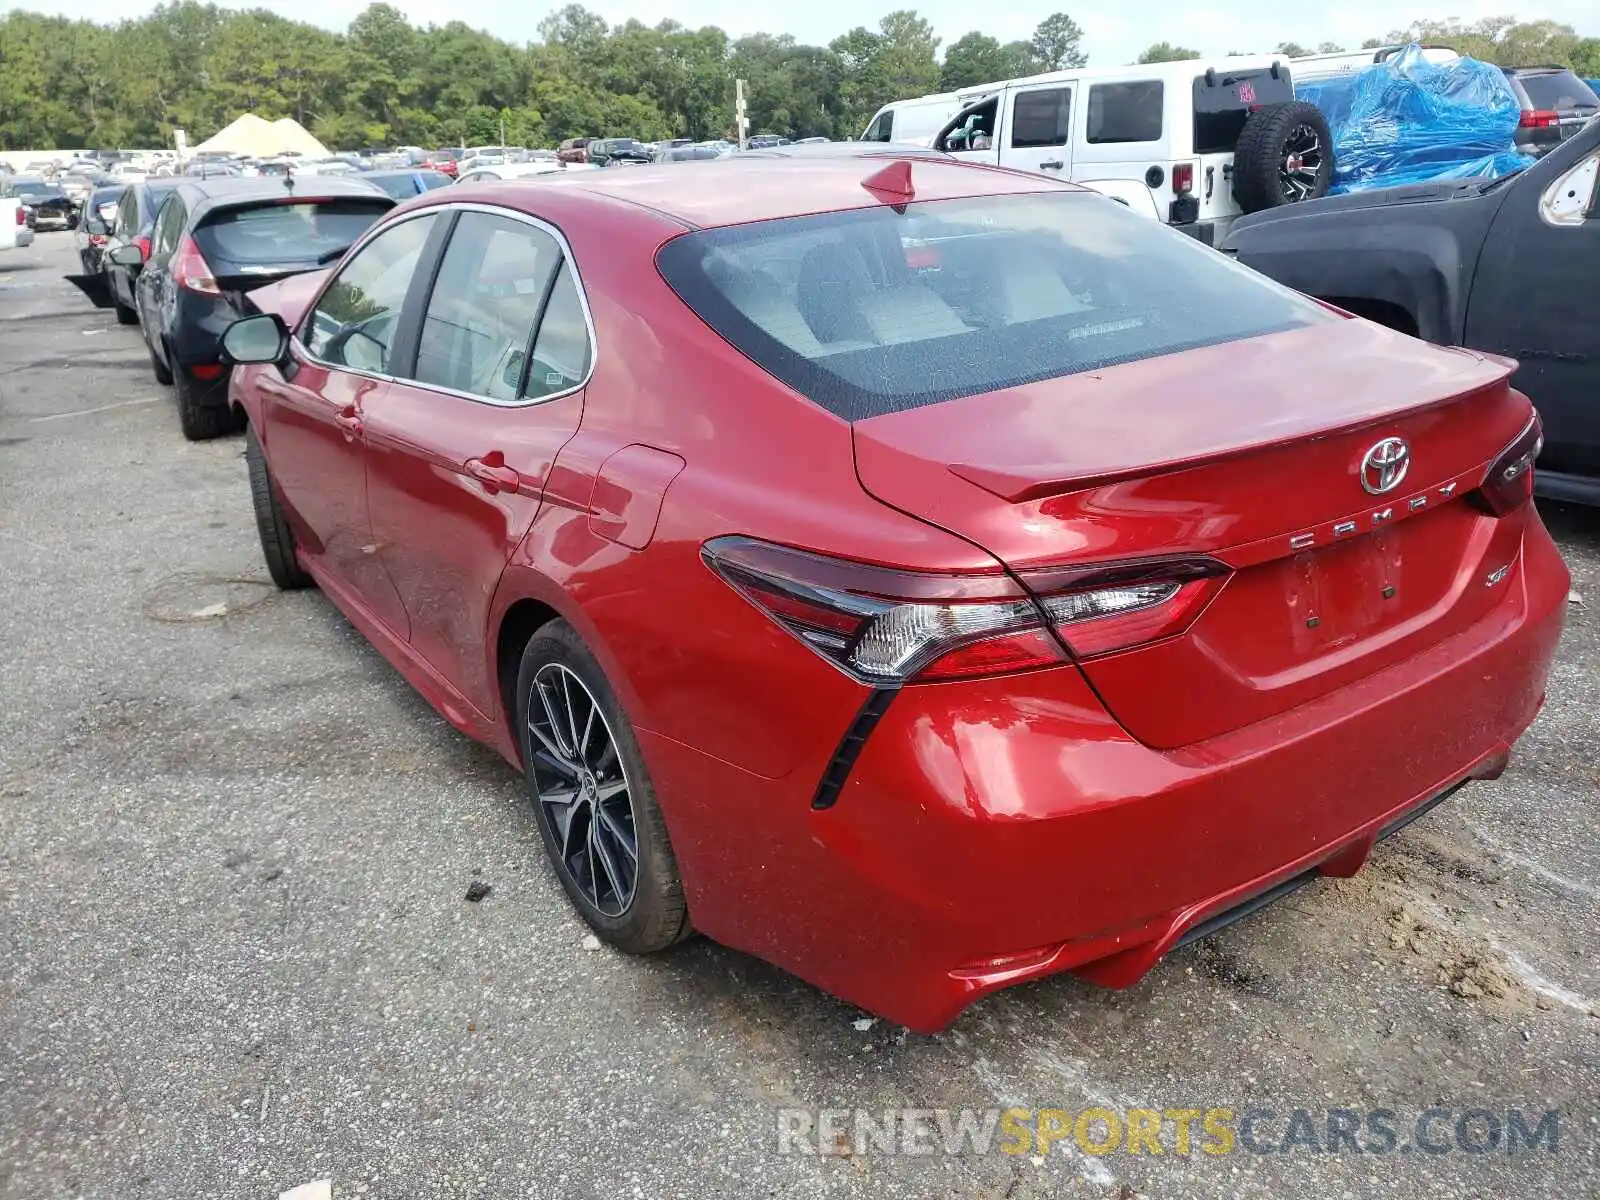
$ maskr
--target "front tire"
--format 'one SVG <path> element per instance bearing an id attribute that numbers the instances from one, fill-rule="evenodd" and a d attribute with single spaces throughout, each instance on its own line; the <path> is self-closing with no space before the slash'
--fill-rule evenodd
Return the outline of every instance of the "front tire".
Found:
<path id="1" fill-rule="evenodd" d="M 119 324 L 126 326 L 139 325 L 139 317 L 137 311 L 114 302 L 115 315 Z M 159 381 L 165 383 L 170 383 L 170 373 L 167 379 Z M 152 364 L 155 365 L 154 355 L 152 353 Z M 157 375 L 159 380 L 161 373 L 159 369 Z"/>
<path id="2" fill-rule="evenodd" d="M 665 824 L 634 734 L 596 660 L 569 624 L 556 620 L 537 631 L 524 649 L 517 681 L 517 727 L 531 800 L 548 857 L 574 908 L 601 939 L 627 953 L 644 954 L 666 949 L 692 933 L 683 887 Z"/>
<path id="3" fill-rule="evenodd" d="M 294 536 L 281 507 L 264 455 L 253 429 L 247 426 L 245 454 L 255 517 L 264 557 L 270 576 L 280 590 L 306 589 L 314 580 L 298 563 Z"/>

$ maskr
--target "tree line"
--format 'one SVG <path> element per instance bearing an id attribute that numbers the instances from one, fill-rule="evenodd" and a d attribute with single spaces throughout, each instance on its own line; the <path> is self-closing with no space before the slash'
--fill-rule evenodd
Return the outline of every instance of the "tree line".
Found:
<path id="1" fill-rule="evenodd" d="M 172 0 L 143 17 L 108 25 L 17 11 L 0 19 L 0 148 L 112 148 L 169 145 L 174 127 L 199 142 L 245 112 L 294 118 L 332 147 L 512 143 L 549 146 L 568 136 L 717 137 L 731 133 L 734 79 L 745 78 L 751 131 L 837 138 L 857 136 L 875 109 L 890 100 L 1087 63 L 1081 28 L 1064 12 L 1043 19 L 1030 39 L 1003 44 L 979 31 L 966 34 L 941 49 L 930 23 L 913 10 L 891 11 L 872 28 L 857 26 L 825 46 L 804 45 L 787 35 L 756 34 L 734 40 L 716 26 L 692 29 L 673 21 L 616 24 L 574 2 L 544 19 L 536 42 L 516 46 L 458 21 L 419 29 L 388 3 L 373 3 L 340 34 L 260 10 L 231 10 L 195 0 Z M 1443 42 L 1491 61 L 1560 62 L 1600 75 L 1600 38 L 1580 39 L 1569 26 L 1493 17 L 1466 27 L 1457 22 L 1413 26 L 1386 39 Z M 1197 57 L 1195 51 L 1159 41 L 1139 58 L 1142 63 Z"/>

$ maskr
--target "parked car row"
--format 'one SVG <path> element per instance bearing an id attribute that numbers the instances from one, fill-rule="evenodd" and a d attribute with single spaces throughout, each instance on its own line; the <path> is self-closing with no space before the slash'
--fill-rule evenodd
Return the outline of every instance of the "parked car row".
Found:
<path id="1" fill-rule="evenodd" d="M 1062 970 L 1127 987 L 1173 949 L 1321 875 L 1351 875 L 1376 844 L 1472 780 L 1495 777 L 1541 706 L 1570 579 L 1530 497 L 1542 426 L 1504 358 L 1441 348 L 1310 300 L 1093 192 L 1021 172 L 982 169 L 938 153 L 870 146 L 760 148 L 710 169 L 593 169 L 550 183 L 470 180 L 400 205 L 359 179 L 146 181 L 122 195 L 101 260 L 107 303 L 132 305 L 158 376 L 174 379 L 187 437 L 239 430 L 267 573 L 282 589 L 316 585 L 449 721 L 520 769 L 553 873 L 596 936 L 627 953 L 661 951 L 699 930 L 916 1030 L 937 1030 L 987 993 Z"/>

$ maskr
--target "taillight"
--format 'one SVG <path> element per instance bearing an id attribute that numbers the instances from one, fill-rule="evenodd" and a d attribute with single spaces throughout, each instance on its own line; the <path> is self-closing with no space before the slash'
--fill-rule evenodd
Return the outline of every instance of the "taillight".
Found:
<path id="1" fill-rule="evenodd" d="M 1194 165 L 1190 163 L 1180 163 L 1173 167 L 1171 173 L 1172 188 L 1175 194 L 1180 195 L 1193 191 Z"/>
<path id="2" fill-rule="evenodd" d="M 180 242 L 171 262 L 170 271 L 173 278 L 180 287 L 196 293 L 218 296 L 222 293 L 211 274 L 211 269 L 191 237 L 185 235 Z"/>
<path id="3" fill-rule="evenodd" d="M 1025 588 L 1008 574 L 944 575 L 899 570 L 824 556 L 741 537 L 724 537 L 705 544 L 702 557 L 717 574 L 800 641 L 857 680 L 876 687 L 1029 671 L 1069 661 L 1063 643 L 1079 657 L 1090 657 L 1175 633 L 1188 625 L 1213 594 L 1227 568 L 1211 559 L 1171 560 L 1024 573 Z"/>
<path id="4" fill-rule="evenodd" d="M 88 244 L 96 247 L 103 246 L 107 240 L 106 236 L 102 234 L 88 234 Z"/>
<path id="5" fill-rule="evenodd" d="M 151 253 L 152 245 L 151 239 L 147 236 L 140 236 L 135 239 L 135 244 L 140 251 L 142 261 L 148 262 Z"/>
<path id="6" fill-rule="evenodd" d="M 1549 128 L 1559 126 L 1560 117 L 1558 112 L 1551 110 L 1525 110 L 1519 116 L 1519 126 L 1525 128 Z"/>
<path id="7" fill-rule="evenodd" d="M 1532 498 L 1534 479 L 1534 463 L 1543 446 L 1542 424 L 1536 413 L 1517 437 L 1497 458 L 1489 470 L 1482 485 L 1473 495 L 1494 516 L 1504 516 Z"/>
<path id="8" fill-rule="evenodd" d="M 23 227 L 26 223 L 26 211 L 25 207 L 19 203 L 15 211 L 15 224 Z"/>

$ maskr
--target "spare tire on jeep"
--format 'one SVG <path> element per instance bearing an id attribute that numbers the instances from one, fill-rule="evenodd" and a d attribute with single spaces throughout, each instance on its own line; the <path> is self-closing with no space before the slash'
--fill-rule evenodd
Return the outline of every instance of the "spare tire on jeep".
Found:
<path id="1" fill-rule="evenodd" d="M 1235 149 L 1233 169 L 1233 192 L 1242 212 L 1249 213 L 1326 195 L 1332 181 L 1334 165 L 1332 136 L 1326 119 L 1317 106 L 1303 100 L 1265 106 L 1250 115 L 1244 126 Z"/>

